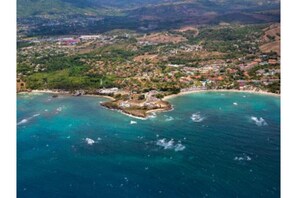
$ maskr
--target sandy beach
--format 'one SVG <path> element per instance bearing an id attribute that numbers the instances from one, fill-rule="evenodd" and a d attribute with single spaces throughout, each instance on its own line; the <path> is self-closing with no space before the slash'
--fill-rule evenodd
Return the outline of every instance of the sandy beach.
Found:
<path id="1" fill-rule="evenodd" d="M 219 89 L 217 90 L 201 90 L 187 91 L 181 92 L 177 94 L 169 95 L 164 97 L 163 100 L 167 100 L 175 97 L 185 95 L 194 93 L 213 92 L 231 92 L 246 93 L 257 94 L 268 95 L 278 97 L 280 97 L 280 94 L 273 93 L 264 91 L 244 90 L 243 90 L 229 89 L 231 90 L 225 89 Z M 70 95 L 70 92 L 66 91 L 62 91 L 46 90 L 33 90 L 30 92 L 35 93 L 44 93 L 61 94 Z M 106 98 L 111 100 L 115 100 L 113 97 L 104 95 L 85 94 L 84 96 L 99 97 L 101 97 Z M 161 110 L 156 109 L 158 110 L 152 110 L 148 111 L 148 113 L 157 112 Z M 20 92 L 20 94 L 25 93 L 31 93 L 29 92 Z"/>
<path id="2" fill-rule="evenodd" d="M 104 95 L 94 95 L 90 94 L 86 94 L 82 96 L 98 97 L 101 98 L 106 98 L 112 100 L 112 101 L 115 100 L 113 97 Z"/>
<path id="3" fill-rule="evenodd" d="M 278 97 L 280 97 L 280 94 L 271 93 L 271 92 L 260 91 L 246 90 L 241 90 L 229 89 L 231 90 L 224 89 L 221 89 L 217 90 L 201 90 L 189 91 L 181 92 L 177 94 L 165 96 L 163 99 L 163 100 L 167 100 L 172 98 L 184 95 L 195 93 L 212 92 L 231 92 L 246 93 L 257 94 L 268 95 Z"/>
<path id="4" fill-rule="evenodd" d="M 28 93 L 46 93 L 55 94 L 66 95 L 70 95 L 72 94 L 68 91 L 63 91 L 47 90 L 33 90 L 30 92 L 19 92 L 19 94 Z M 116 100 L 113 97 L 104 95 L 87 94 L 86 94 L 81 96 L 85 96 L 96 97 L 106 98 L 112 100 Z"/>
<path id="5" fill-rule="evenodd" d="M 71 93 L 67 91 L 49 90 L 45 89 L 47 90 L 33 90 L 30 92 L 25 92 L 28 93 L 45 93 L 60 94 L 65 94 L 66 95 Z"/>

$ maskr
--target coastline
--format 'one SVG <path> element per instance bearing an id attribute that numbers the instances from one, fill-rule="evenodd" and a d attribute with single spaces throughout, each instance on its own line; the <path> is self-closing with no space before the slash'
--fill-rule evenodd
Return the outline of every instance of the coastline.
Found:
<path id="1" fill-rule="evenodd" d="M 88 94 L 86 94 L 81 96 L 85 96 L 94 97 L 100 97 L 98 98 L 102 97 L 100 98 L 106 98 L 112 100 L 112 101 L 115 100 L 113 97 L 104 95 L 98 95 Z"/>
<path id="2" fill-rule="evenodd" d="M 172 104 L 170 109 L 155 109 L 149 110 L 145 113 L 151 114 L 149 113 L 157 113 L 166 112 L 174 110 L 174 107 L 173 109 Z"/>
<path id="3" fill-rule="evenodd" d="M 165 101 L 172 98 L 184 95 L 195 93 L 214 92 L 228 92 L 243 93 L 256 94 L 267 95 L 271 96 L 280 97 L 280 94 L 273 93 L 264 91 L 244 90 L 230 89 L 212 89 L 208 90 L 198 90 L 179 92 L 181 93 L 166 96 L 161 100 L 165 100 Z M 71 95 L 69 91 L 63 91 L 45 90 L 33 90 L 30 92 L 20 92 L 17 94 L 30 93 L 49 93 L 56 94 Z M 111 100 L 115 100 L 113 97 L 104 95 L 86 94 L 81 96 L 100 97 L 106 98 Z M 150 110 L 150 112 L 161 111 L 163 110 Z"/>
<path id="4" fill-rule="evenodd" d="M 280 94 L 270 93 L 272 92 L 260 91 L 247 90 L 243 90 L 229 89 L 231 90 L 225 89 L 219 89 L 215 90 L 197 90 L 189 91 L 179 92 L 181 93 L 165 96 L 162 100 L 168 101 L 167 100 L 180 96 L 195 93 L 215 92 L 225 92 L 242 93 L 256 94 L 267 95 L 276 97 L 280 97 Z"/>
<path id="5" fill-rule="evenodd" d="M 223 89 L 219 89 L 217 90 L 198 90 L 184 91 L 177 94 L 169 95 L 164 97 L 162 100 L 168 102 L 168 100 L 179 96 L 196 93 L 217 92 L 228 92 L 239 93 L 258 94 L 272 96 L 276 97 L 280 97 L 280 94 L 277 94 L 269 92 L 262 91 L 246 90 L 241 90 L 229 89 L 231 90 Z M 148 110 L 146 113 L 146 117 L 145 117 L 134 115 L 121 109 L 109 108 L 105 106 L 100 103 L 101 106 L 105 108 L 110 110 L 119 112 L 123 114 L 132 118 L 143 120 L 145 120 L 149 118 L 149 114 L 157 113 L 166 112 L 174 110 L 174 109 L 171 104 L 171 109 L 156 109 Z M 45 93 L 58 94 L 72 96 L 72 95 L 69 91 L 65 91 L 45 90 L 33 90 L 30 92 L 20 92 L 17 94 L 32 93 Z M 81 96 L 84 96 L 104 98 L 108 99 L 112 101 L 115 101 L 114 97 L 103 95 L 87 94 Z"/>
<path id="6" fill-rule="evenodd" d="M 20 92 L 17 94 L 32 93 L 45 93 L 54 94 L 67 95 L 72 96 L 72 94 L 68 91 L 62 91 L 46 90 L 33 90 L 30 92 Z M 80 96 L 84 96 L 97 97 L 106 98 L 112 100 L 116 100 L 113 97 L 104 95 L 87 94 L 86 94 Z"/>
<path id="7" fill-rule="evenodd" d="M 120 113 L 129 117 L 141 120 L 146 120 L 149 118 L 147 117 L 142 117 L 133 115 L 123 111 L 124 110 L 118 109 L 112 109 L 105 106 L 101 104 L 101 101 L 100 103 L 101 107 L 102 107 L 108 110 L 115 111 L 119 112 Z"/>

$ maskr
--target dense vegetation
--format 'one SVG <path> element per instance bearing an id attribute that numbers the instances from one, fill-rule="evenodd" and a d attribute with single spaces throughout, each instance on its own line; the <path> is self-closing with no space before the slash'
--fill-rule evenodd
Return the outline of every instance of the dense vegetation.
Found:
<path id="1" fill-rule="evenodd" d="M 100 33 L 109 31 L 115 29 L 128 29 L 147 32 L 172 29 L 190 24 L 194 25 L 209 24 L 218 24 L 222 22 L 246 24 L 276 22 L 280 22 L 280 14 L 274 11 L 279 9 L 279 1 L 270 1 L 262 0 L 262 4 L 255 0 L 239 1 L 234 0 L 220 1 L 207 0 L 186 2 L 182 0 L 150 0 L 140 1 L 136 0 L 128 1 L 110 0 L 112 1 L 96 0 L 70 0 L 51 0 L 47 1 L 39 0 L 19 0 L 17 8 L 18 12 L 18 33 L 31 36 L 40 35 L 56 35 L 77 34 Z M 209 13 L 216 12 L 215 17 L 206 17 Z"/>
<path id="2" fill-rule="evenodd" d="M 18 43 L 18 57 L 17 74 L 26 84 L 28 89 L 52 89 L 75 90 L 82 89 L 93 92 L 98 89 L 116 87 L 139 94 L 153 90 L 161 91 L 156 97 L 161 98 L 165 95 L 178 93 L 182 89 L 192 87 L 204 87 L 210 89 L 239 89 L 242 84 L 236 81 L 244 81 L 247 89 L 257 88 L 274 92 L 280 92 L 280 83 L 276 81 L 280 79 L 279 66 L 279 56 L 276 52 L 262 53 L 259 46 L 263 44 L 263 30 L 271 25 L 269 24 L 240 25 L 236 24 L 225 24 L 221 25 L 211 25 L 200 27 L 191 26 L 190 31 L 180 31 L 183 29 L 171 29 L 167 31 L 148 33 L 140 33 L 136 31 L 122 30 L 111 31 L 101 35 L 97 38 L 89 40 L 77 39 L 79 36 L 51 37 L 38 37 L 28 38 Z M 70 43 L 65 42 L 70 38 Z M 176 42 L 172 42 L 175 38 Z"/>

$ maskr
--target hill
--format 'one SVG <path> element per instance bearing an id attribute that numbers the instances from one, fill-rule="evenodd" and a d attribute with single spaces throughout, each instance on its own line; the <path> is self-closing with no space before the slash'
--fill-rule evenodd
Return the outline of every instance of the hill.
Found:
<path id="1" fill-rule="evenodd" d="M 56 35 L 71 34 L 94 33 L 100 33 L 116 29 L 127 29 L 139 31 L 155 31 L 164 29 L 177 28 L 187 25 L 218 24 L 223 23 L 234 23 L 249 24 L 273 22 L 279 22 L 280 18 L 280 5 L 279 0 L 274 0 L 270 1 L 266 0 L 207 0 L 108 0 L 110 1 L 102 0 L 18 0 L 17 4 L 18 28 L 19 35 L 35 36 L 36 35 Z"/>

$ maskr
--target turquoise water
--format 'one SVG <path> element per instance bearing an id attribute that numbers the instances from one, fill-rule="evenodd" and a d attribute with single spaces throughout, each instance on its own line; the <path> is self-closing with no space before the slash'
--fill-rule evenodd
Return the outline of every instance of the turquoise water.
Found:
<path id="1" fill-rule="evenodd" d="M 98 102 L 108 100 L 103 98 L 62 96 L 57 98 L 52 98 L 50 94 L 26 94 L 18 95 L 17 102 L 17 189 L 18 197 L 38 198 L 57 197 L 186 197 L 248 197 L 280 197 L 280 99 L 276 97 L 242 93 L 207 93 L 191 94 L 170 99 L 174 107 L 173 111 L 158 114 L 146 120 L 140 120 L 123 115 L 119 112 L 107 110 L 100 106 Z"/>

